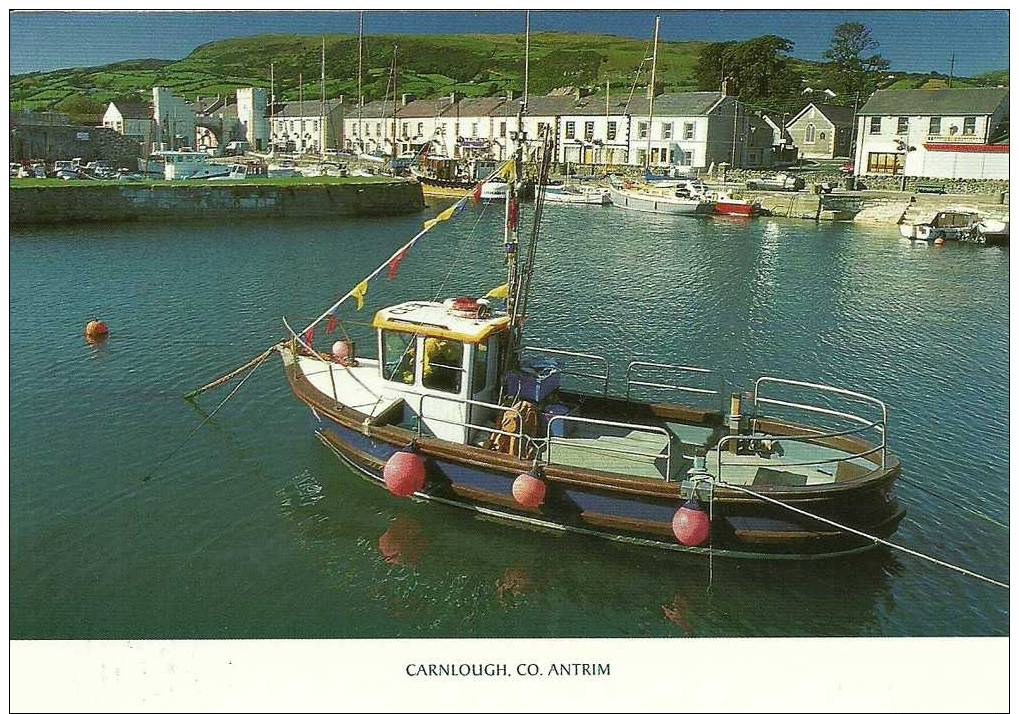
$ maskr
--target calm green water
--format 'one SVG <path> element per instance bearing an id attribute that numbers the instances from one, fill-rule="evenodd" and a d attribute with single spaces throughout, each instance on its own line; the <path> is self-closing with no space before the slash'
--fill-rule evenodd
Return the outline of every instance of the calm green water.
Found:
<path id="1" fill-rule="evenodd" d="M 289 396 L 278 362 L 266 362 L 189 446 L 144 479 L 204 416 L 180 395 L 256 354 L 281 334 L 281 316 L 306 322 L 416 231 L 423 217 L 369 221 L 41 228 L 14 232 L 10 240 L 11 634 L 17 638 L 200 638 L 204 637 L 977 635 L 1009 633 L 1007 592 L 904 555 L 884 552 L 821 564 L 708 560 L 492 524 L 437 505 L 403 502 L 359 480 L 312 436 L 308 414 Z M 891 405 L 890 443 L 908 476 L 949 497 L 941 501 L 903 482 L 898 493 L 910 511 L 895 540 L 999 579 L 1008 579 L 1008 533 L 955 508 L 960 503 L 1008 521 L 1008 251 L 960 245 L 920 250 L 898 240 L 893 230 L 760 219 L 750 223 L 645 216 L 612 209 L 549 206 L 528 327 L 532 341 L 615 356 L 710 365 L 744 388 L 760 373 L 827 382 L 877 394 Z M 476 208 L 429 235 L 404 262 L 397 282 L 373 282 L 365 311 L 344 313 L 349 320 L 367 322 L 374 307 L 409 298 L 477 294 L 501 282 L 498 208 Z M 94 314 L 109 322 L 113 336 L 98 348 L 83 343 L 81 327 Z M 202 398 L 208 411 L 227 393 L 221 389 Z"/>

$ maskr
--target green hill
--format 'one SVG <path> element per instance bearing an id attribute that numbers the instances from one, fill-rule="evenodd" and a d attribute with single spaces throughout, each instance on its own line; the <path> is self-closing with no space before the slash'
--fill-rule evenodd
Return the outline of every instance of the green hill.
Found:
<path id="1" fill-rule="evenodd" d="M 276 95 L 293 101 L 299 94 L 299 77 L 303 72 L 306 97 L 318 98 L 322 38 L 296 35 L 267 35 L 223 40 L 204 44 L 180 60 L 141 59 L 100 66 L 11 76 L 11 109 L 57 109 L 83 118 L 100 114 L 113 99 L 148 99 L 152 85 L 166 86 L 184 98 L 230 93 L 240 86 L 269 86 L 270 64 L 275 66 Z M 389 85 L 394 46 L 398 46 L 398 92 L 427 97 L 456 91 L 471 96 L 494 95 L 523 87 L 524 38 L 520 35 L 391 36 L 374 35 L 364 38 L 363 87 L 367 100 L 384 97 Z M 650 55 L 650 42 L 608 35 L 545 32 L 531 35 L 529 90 L 536 95 L 564 85 L 600 90 L 608 80 L 613 94 L 629 93 L 642 60 Z M 358 63 L 356 35 L 325 36 L 327 96 L 356 96 Z M 704 42 L 663 42 L 659 45 L 658 78 L 668 91 L 696 90 L 695 70 Z M 904 88 L 940 81 L 941 76 L 895 73 L 894 86 Z M 954 85 L 1007 83 L 1007 70 L 972 79 L 956 78 Z M 819 79 L 821 67 L 817 63 L 793 60 L 809 83 Z M 646 62 L 638 86 L 646 84 L 650 62 Z"/>

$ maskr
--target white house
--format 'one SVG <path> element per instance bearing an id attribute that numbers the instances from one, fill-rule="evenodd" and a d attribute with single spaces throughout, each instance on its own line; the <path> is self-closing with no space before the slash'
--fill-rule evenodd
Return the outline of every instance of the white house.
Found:
<path id="1" fill-rule="evenodd" d="M 380 153 L 391 154 L 393 150 L 393 143 L 396 138 L 394 134 L 394 116 L 397 104 L 391 100 L 377 100 L 363 105 L 359 108 L 353 104 L 345 107 L 342 125 L 342 146 L 351 151 L 361 151 L 369 153 Z"/>
<path id="2" fill-rule="evenodd" d="M 482 157 L 505 159 L 509 155 L 507 151 L 510 128 L 508 118 L 496 115 L 496 109 L 507 100 L 503 97 L 486 97 L 484 98 L 464 98 L 448 106 L 442 111 L 436 137 L 440 144 L 444 155 L 452 157 Z"/>
<path id="3" fill-rule="evenodd" d="M 155 148 L 173 150 L 194 146 L 196 132 L 195 111 L 191 105 L 174 95 L 170 89 L 153 86 L 153 111 L 152 116 L 154 120 L 153 141 Z"/>
<path id="4" fill-rule="evenodd" d="M 685 92 L 659 95 L 655 97 L 653 117 L 649 125 L 648 119 L 649 99 L 645 97 L 635 98 L 629 103 L 628 111 L 631 116 L 630 149 L 629 164 L 644 165 L 647 157 L 651 166 L 673 166 L 685 169 L 703 169 L 722 163 L 740 167 L 745 162 L 743 139 L 748 133 L 747 111 L 734 97 L 716 92 Z"/>
<path id="5" fill-rule="evenodd" d="M 403 95 L 401 105 L 396 108 L 398 153 L 417 152 L 424 144 L 431 144 L 431 150 L 438 152 L 444 150 L 446 139 L 444 135 L 446 120 L 443 116 L 446 109 L 453 105 L 457 98 L 454 94 L 433 99 L 416 99 L 411 95 Z"/>
<path id="6" fill-rule="evenodd" d="M 324 103 L 320 100 L 286 103 L 283 108 L 272 115 L 269 121 L 271 142 L 275 146 L 285 151 L 317 154 L 327 148 L 340 148 L 343 129 L 343 99 L 327 99 Z"/>
<path id="7" fill-rule="evenodd" d="M 876 91 L 858 113 L 856 133 L 855 170 L 858 175 L 897 175 L 936 178 L 1008 179 L 1008 88 L 954 88 L 929 90 Z"/>
<path id="8" fill-rule="evenodd" d="M 558 121 L 558 143 L 560 150 L 557 156 L 558 161 L 579 164 L 627 165 L 630 154 L 630 138 L 631 118 L 627 111 L 625 98 L 607 99 L 605 95 L 587 97 L 574 101 L 572 106 L 564 110 Z"/>
<path id="9" fill-rule="evenodd" d="M 104 114 L 102 122 L 103 126 L 112 129 L 126 137 L 136 140 L 147 148 L 153 139 L 154 123 L 152 116 L 152 109 L 146 104 L 139 102 L 111 102 Z"/>

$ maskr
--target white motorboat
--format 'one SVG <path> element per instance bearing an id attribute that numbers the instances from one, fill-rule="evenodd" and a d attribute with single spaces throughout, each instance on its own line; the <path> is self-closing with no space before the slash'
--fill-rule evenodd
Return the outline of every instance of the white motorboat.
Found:
<path id="1" fill-rule="evenodd" d="M 714 202 L 704 196 L 677 195 L 677 191 L 666 189 L 630 187 L 625 184 L 621 186 L 611 184 L 609 190 L 612 204 L 622 209 L 672 215 L 706 215 L 714 212 Z"/>
<path id="2" fill-rule="evenodd" d="M 551 203 L 576 204 L 583 205 L 608 205 L 612 203 L 608 190 L 603 188 L 567 186 L 563 185 L 551 185 L 544 188 L 544 201 Z"/>
<path id="3" fill-rule="evenodd" d="M 990 219 L 985 219 L 976 224 L 975 229 L 977 240 L 987 245 L 1007 245 L 1009 241 L 1009 221 L 996 220 Z"/>
<path id="4" fill-rule="evenodd" d="M 910 240 L 928 242 L 954 240 L 975 240 L 977 224 L 981 221 L 979 215 L 975 213 L 966 211 L 939 211 L 931 220 L 914 223 L 899 223 L 900 236 Z"/>

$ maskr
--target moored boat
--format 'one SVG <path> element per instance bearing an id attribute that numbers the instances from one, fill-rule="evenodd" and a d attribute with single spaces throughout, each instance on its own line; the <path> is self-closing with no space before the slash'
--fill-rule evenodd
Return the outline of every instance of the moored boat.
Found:
<path id="1" fill-rule="evenodd" d="M 587 205 L 611 205 L 611 199 L 608 189 L 591 187 L 583 187 L 559 185 L 549 185 L 544 188 L 544 201 L 551 203 L 557 203 Z M 535 198 L 537 199 L 537 192 Z"/>
<path id="2" fill-rule="evenodd" d="M 612 183 L 609 188 L 609 192 L 613 206 L 629 210 L 674 215 L 706 215 L 713 212 L 713 202 L 703 196 L 683 196 L 667 189 L 643 188 Z"/>
<path id="3" fill-rule="evenodd" d="M 358 354 L 346 339 L 335 343 L 330 354 L 314 350 L 314 327 L 324 320 L 340 321 L 339 306 L 353 299 L 361 308 L 370 282 L 387 267 L 389 277 L 422 235 L 465 209 L 468 195 L 429 222 L 420 233 L 301 332 L 277 346 L 290 388 L 310 412 L 317 436 L 361 476 L 397 495 L 459 507 L 497 520 L 694 553 L 752 557 L 799 558 L 828 557 L 872 547 L 875 541 L 832 525 L 842 523 L 876 538 L 891 535 L 904 513 L 891 489 L 901 467 L 886 447 L 887 414 L 883 402 L 859 392 L 771 376 L 759 377 L 749 395 L 730 389 L 713 369 L 630 360 L 613 390 L 612 367 L 602 355 L 528 345 L 523 339 L 528 302 L 542 207 L 541 192 L 528 242 L 518 240 L 519 162 L 510 171 L 504 242 L 508 281 L 479 299 L 410 300 L 376 311 L 372 349 Z M 546 180 L 552 142 L 546 139 L 541 178 Z"/>

